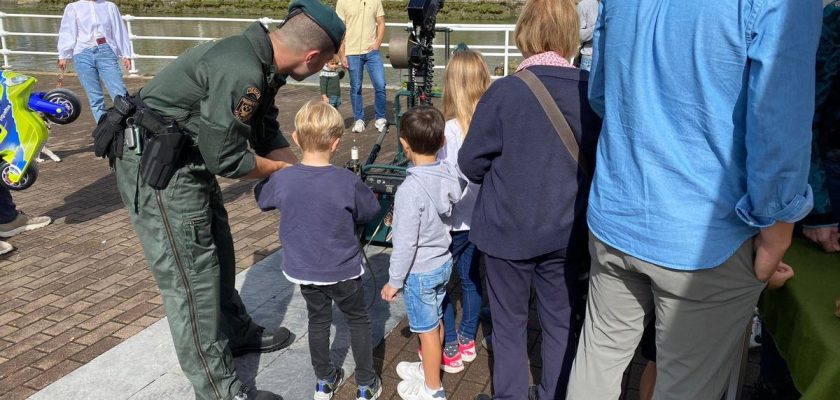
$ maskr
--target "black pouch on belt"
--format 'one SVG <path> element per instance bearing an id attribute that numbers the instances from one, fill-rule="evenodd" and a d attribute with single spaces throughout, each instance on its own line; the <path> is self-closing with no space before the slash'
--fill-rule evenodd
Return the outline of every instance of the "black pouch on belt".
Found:
<path id="1" fill-rule="evenodd" d="M 183 147 L 186 141 L 186 136 L 177 126 L 173 124 L 164 131 L 157 134 L 150 138 L 146 144 L 141 157 L 140 164 L 140 174 L 143 180 L 151 187 L 158 190 L 162 190 L 166 188 L 179 165 L 180 157 Z"/>
<path id="2" fill-rule="evenodd" d="M 114 101 L 114 106 L 109 109 L 104 116 L 100 118 L 96 127 L 92 133 L 94 140 L 94 152 L 97 157 L 108 157 L 111 159 L 117 158 L 122 156 L 123 148 L 125 124 L 126 119 L 135 113 L 136 108 L 125 96 L 117 96 Z"/>

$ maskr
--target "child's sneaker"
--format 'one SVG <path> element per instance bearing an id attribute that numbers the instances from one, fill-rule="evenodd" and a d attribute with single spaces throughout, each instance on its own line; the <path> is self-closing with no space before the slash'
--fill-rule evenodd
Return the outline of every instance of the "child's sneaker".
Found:
<path id="1" fill-rule="evenodd" d="M 452 356 L 447 355 L 445 348 L 442 353 L 441 364 L 440 369 L 448 373 L 458 373 L 463 371 L 465 367 L 464 366 L 461 356 L 457 349 L 454 351 Z M 418 356 L 422 363 L 423 358 L 422 353 L 422 349 L 418 349 Z"/>
<path id="2" fill-rule="evenodd" d="M 451 373 L 458 373 L 463 371 L 465 367 L 463 362 L 461 353 L 456 349 L 453 356 L 449 356 L 446 351 L 443 352 L 441 362 L 441 368 L 444 372 Z"/>
<path id="3" fill-rule="evenodd" d="M 446 400 L 446 395 L 444 389 L 440 388 L 436 393 L 431 393 L 425 388 L 425 384 L 423 380 L 406 380 L 399 383 L 397 389 L 398 395 L 404 400 Z"/>
<path id="4" fill-rule="evenodd" d="M 471 362 L 475 360 L 476 356 L 476 345 L 475 340 L 467 339 L 463 338 L 459 336 L 458 341 L 458 347 L 461 358 L 464 362 Z"/>
<path id="5" fill-rule="evenodd" d="M 357 400 L 374 400 L 378 399 L 382 392 L 382 384 L 380 378 L 376 376 L 374 383 L 370 385 L 357 386 L 356 397 Z"/>
<path id="6" fill-rule="evenodd" d="M 423 382 L 425 378 L 421 362 L 400 362 L 396 367 L 396 372 L 401 379 L 408 381 L 418 381 Z"/>
<path id="7" fill-rule="evenodd" d="M 344 382 L 345 376 L 343 369 L 340 368 L 336 370 L 335 378 L 331 381 L 322 379 L 317 380 L 314 396 L 314 400 L 330 400 L 339 386 Z"/>

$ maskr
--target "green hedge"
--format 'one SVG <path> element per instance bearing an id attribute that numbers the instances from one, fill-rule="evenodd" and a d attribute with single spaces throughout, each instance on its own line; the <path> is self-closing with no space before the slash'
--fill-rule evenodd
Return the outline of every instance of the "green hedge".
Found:
<path id="1" fill-rule="evenodd" d="M 256 16 L 262 16 L 281 17 L 285 15 L 289 0 L 266 1 L 262 0 L 185 0 L 175 1 L 153 0 L 112 0 L 119 5 L 123 14 L 145 14 L 152 13 L 206 15 L 233 14 Z M 447 1 L 438 16 L 438 21 L 514 21 L 520 7 L 517 1 L 499 1 L 469 2 Z M 383 5 L 390 21 L 408 18 L 405 9 L 407 1 L 394 1 L 384 0 Z M 41 9 L 60 10 L 69 2 L 65 0 L 42 0 L 37 7 Z M 326 0 L 325 3 L 334 5 L 336 0 Z"/>

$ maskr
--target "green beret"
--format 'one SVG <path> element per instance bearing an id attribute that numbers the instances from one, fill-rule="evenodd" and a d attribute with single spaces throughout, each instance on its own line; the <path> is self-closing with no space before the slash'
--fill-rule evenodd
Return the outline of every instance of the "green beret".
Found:
<path id="1" fill-rule="evenodd" d="M 315 22 L 325 31 L 332 41 L 335 47 L 335 51 L 338 52 L 345 33 L 345 25 L 341 20 L 333 9 L 316 0 L 293 0 L 289 5 L 289 14 L 286 19 L 288 19 L 300 12 L 302 12 Z"/>

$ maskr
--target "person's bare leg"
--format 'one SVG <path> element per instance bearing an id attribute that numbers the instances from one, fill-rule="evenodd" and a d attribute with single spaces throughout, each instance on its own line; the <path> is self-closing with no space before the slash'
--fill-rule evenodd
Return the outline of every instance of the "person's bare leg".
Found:
<path id="1" fill-rule="evenodd" d="M 438 328 L 430 332 L 418 334 L 421 343 L 422 355 L 422 363 L 425 379 L 425 383 L 426 387 L 432 390 L 436 390 L 442 387 L 440 377 L 440 368 L 442 353 L 441 341 L 442 333 L 442 326 L 439 326 Z"/>

